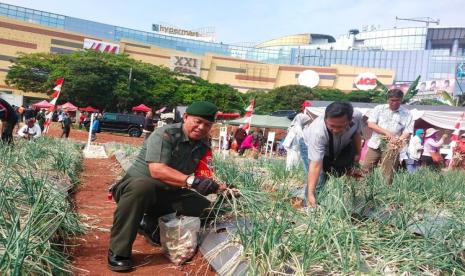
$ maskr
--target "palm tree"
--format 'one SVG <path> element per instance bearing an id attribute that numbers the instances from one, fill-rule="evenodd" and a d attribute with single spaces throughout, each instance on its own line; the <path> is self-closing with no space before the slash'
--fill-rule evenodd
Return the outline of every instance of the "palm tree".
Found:
<path id="1" fill-rule="evenodd" d="M 418 93 L 418 91 L 417 87 L 421 77 L 421 75 L 419 75 L 415 80 L 415 81 L 411 83 L 403 99 L 403 103 L 407 103 L 411 101 L 414 96 Z"/>
<path id="2" fill-rule="evenodd" d="M 454 99 L 447 91 L 442 91 L 442 93 L 441 94 L 444 100 L 448 105 L 457 107 L 464 106 L 465 106 L 465 95 L 462 94 L 458 96 Z"/>

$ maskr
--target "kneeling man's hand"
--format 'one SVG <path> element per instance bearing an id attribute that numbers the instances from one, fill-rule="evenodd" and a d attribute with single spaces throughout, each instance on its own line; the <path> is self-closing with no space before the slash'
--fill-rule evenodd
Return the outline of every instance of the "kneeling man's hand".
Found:
<path id="1" fill-rule="evenodd" d="M 196 176 L 191 187 L 201 194 L 202 195 L 208 195 L 217 192 L 220 186 L 220 185 L 213 180 L 213 179 L 200 176 Z"/>

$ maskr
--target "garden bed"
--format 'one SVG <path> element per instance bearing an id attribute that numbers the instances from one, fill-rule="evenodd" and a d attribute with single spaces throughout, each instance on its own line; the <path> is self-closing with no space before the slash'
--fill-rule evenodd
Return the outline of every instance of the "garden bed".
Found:
<path id="1" fill-rule="evenodd" d="M 241 188 L 241 196 L 235 199 L 219 198 L 214 212 L 218 212 L 217 223 L 228 221 L 242 221 L 247 218 L 248 223 L 236 223 L 236 230 L 230 240 L 238 242 L 244 247 L 241 260 L 248 260 L 248 270 L 253 274 L 261 275 L 271 273 L 309 275 L 350 274 L 365 273 L 398 275 L 403 273 L 432 275 L 465 273 L 464 244 L 465 230 L 465 183 L 465 172 L 440 173 L 423 170 L 413 175 L 398 173 L 392 186 L 386 186 L 379 172 L 360 180 L 346 178 L 330 179 L 318 197 L 319 207 L 309 212 L 293 208 L 291 199 L 296 188 L 303 185 L 302 170 L 286 172 L 284 163 L 278 160 L 258 161 L 229 158 L 215 158 L 215 171 L 218 178 Z"/>
<path id="2" fill-rule="evenodd" d="M 361 273 L 395 275 L 426 275 L 465 274 L 465 195 L 464 172 L 436 172 L 422 170 L 415 174 L 398 173 L 391 186 L 385 186 L 382 175 L 378 171 L 362 179 L 345 178 L 331 178 L 318 197 L 319 207 L 309 211 L 296 207 L 295 200 L 297 194 L 301 195 L 305 174 L 302 167 L 286 172 L 284 160 L 264 159 L 254 160 L 229 156 L 217 155 L 214 160 L 215 175 L 218 179 L 240 188 L 241 194 L 237 199 L 227 195 L 219 196 L 210 214 L 215 218 L 210 226 L 204 229 L 206 238 L 200 249 L 205 257 L 220 275 L 241 275 L 245 268 L 253 275 L 278 274 L 317 275 L 341 275 Z M 123 163 L 129 164 L 134 157 L 134 148 L 125 146 L 115 151 Z"/>
<path id="3" fill-rule="evenodd" d="M 69 192 L 77 183 L 82 161 L 81 146 L 68 141 L 43 137 L 32 142 L 16 141 L 14 147 L 6 146 L 0 143 L 0 270 L 7 275 L 46 275 L 71 273 L 72 268 L 69 262 L 67 241 L 71 237 L 84 232 L 84 228 L 79 219 L 69 199 Z"/>

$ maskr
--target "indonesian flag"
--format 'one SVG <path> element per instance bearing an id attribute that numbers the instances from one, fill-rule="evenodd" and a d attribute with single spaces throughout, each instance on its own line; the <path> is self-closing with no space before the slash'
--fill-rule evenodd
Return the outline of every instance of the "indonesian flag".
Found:
<path id="1" fill-rule="evenodd" d="M 455 141 L 459 140 L 459 137 L 461 125 L 461 121 L 463 121 L 465 117 L 465 112 L 463 112 L 459 118 L 457 120 L 454 126 L 454 130 L 451 136 L 451 141 Z"/>
<path id="2" fill-rule="evenodd" d="M 55 110 L 55 106 L 58 98 L 61 92 L 63 81 L 64 83 L 64 78 L 60 78 L 55 81 L 53 91 L 54 91 L 51 96 L 53 100 L 50 100 L 50 104 L 54 105 L 53 106 L 49 108 L 49 112 L 46 116 L 46 119 L 44 123 L 44 129 L 43 134 L 48 133 L 49 128 L 52 120 L 53 112 Z"/>
<path id="3" fill-rule="evenodd" d="M 60 78 L 56 80 L 54 84 L 56 86 L 53 89 L 54 93 L 53 91 L 52 96 L 51 94 L 52 100 L 50 102 L 50 104 L 56 105 L 56 102 L 61 92 L 62 85 L 64 81 L 64 78 Z"/>
<path id="4" fill-rule="evenodd" d="M 252 99 L 249 104 L 249 105 L 246 109 L 246 113 L 244 117 L 245 117 L 243 129 L 248 133 L 250 129 L 251 121 L 254 108 L 255 104 L 255 100 L 253 99 Z"/>
<path id="5" fill-rule="evenodd" d="M 156 112 L 154 113 L 159 114 L 165 111 L 166 109 L 166 107 L 162 107 L 162 108 L 156 111 Z"/>

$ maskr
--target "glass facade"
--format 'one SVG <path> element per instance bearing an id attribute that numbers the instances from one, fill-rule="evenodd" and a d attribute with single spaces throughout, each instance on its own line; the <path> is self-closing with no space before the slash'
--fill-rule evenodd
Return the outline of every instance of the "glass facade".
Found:
<path id="1" fill-rule="evenodd" d="M 388 69 L 396 70 L 395 82 L 413 81 L 420 74 L 423 80 L 454 78 L 454 74 L 457 64 L 465 61 L 465 43 L 462 38 L 465 34 L 465 28 L 458 28 L 453 32 L 446 30 L 429 29 L 422 27 L 367 31 L 357 34 L 353 46 L 362 45 L 358 50 L 321 50 L 303 46 L 277 46 L 259 49 L 252 47 L 239 46 L 174 37 L 151 32 L 142 31 L 66 16 L 0 3 L 0 16 L 3 16 L 41 25 L 78 33 L 89 36 L 115 41 L 127 39 L 146 44 L 204 55 L 210 53 L 267 63 L 319 66 L 329 66 L 337 64 Z M 447 39 L 455 39 L 455 47 L 449 48 L 438 45 L 438 39 L 444 39 L 444 32 L 451 33 Z"/>
<path id="2" fill-rule="evenodd" d="M 396 71 L 396 81 L 413 81 L 419 74 L 424 79 L 435 79 L 454 78 L 454 74 L 457 64 L 461 62 L 465 62 L 465 56 L 450 56 L 448 50 L 421 50 L 379 51 L 337 50 L 297 49 L 293 49 L 292 52 L 291 64 L 298 64 L 312 66 L 329 66 L 333 64 L 353 65 L 354 66 L 392 69 Z"/>
<path id="3" fill-rule="evenodd" d="M 24 21 L 31 23 L 43 25 L 55 28 L 64 29 L 65 21 L 66 16 L 35 10 L 21 7 L 0 3 L 0 15 Z"/>
<path id="4" fill-rule="evenodd" d="M 425 49 L 426 45 L 427 27 L 413 27 L 411 28 L 403 28 L 384 30 L 376 30 L 372 31 L 362 32 L 356 35 L 356 41 L 363 41 L 363 47 L 366 48 L 390 50 L 420 50 Z"/>
<path id="5" fill-rule="evenodd" d="M 289 63 L 290 55 L 290 51 L 286 51 L 263 49 L 259 49 L 251 47 L 236 46 L 220 43 L 214 43 L 169 36 L 156 33 L 135 30 L 71 17 L 19 7 L 7 4 L 0 3 L 0 16 L 4 16 L 28 22 L 79 33 L 94 37 L 108 39 L 114 41 L 119 41 L 123 39 L 128 39 L 147 44 L 189 52 L 202 55 L 208 53 L 212 53 L 234 57 L 238 58 L 247 59 L 269 63 Z"/>

